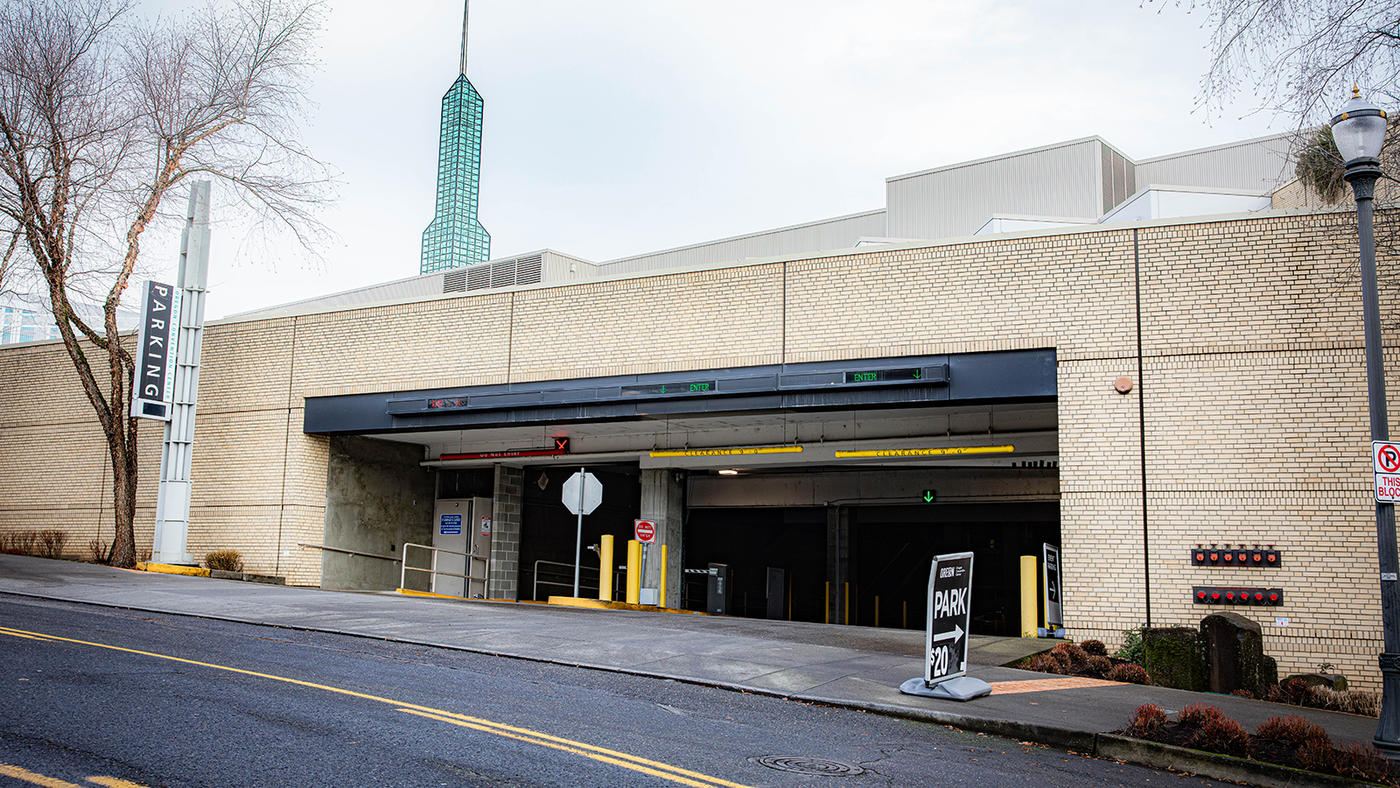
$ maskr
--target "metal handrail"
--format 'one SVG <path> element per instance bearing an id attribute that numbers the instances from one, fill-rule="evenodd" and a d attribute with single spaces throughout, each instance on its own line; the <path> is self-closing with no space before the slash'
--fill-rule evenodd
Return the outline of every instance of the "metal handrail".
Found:
<path id="1" fill-rule="evenodd" d="M 429 588 L 436 587 L 432 579 L 439 575 L 462 578 L 467 581 L 464 589 L 464 596 L 470 594 L 470 581 L 481 581 L 484 590 L 489 582 L 490 560 L 489 554 L 484 556 L 470 552 L 463 552 L 414 543 L 404 543 L 401 564 L 401 575 L 400 588 L 406 588 L 406 572 L 411 571 L 430 573 Z M 437 560 L 439 552 L 466 557 L 468 566 L 466 575 L 437 569 Z M 407 554 L 410 547 L 429 551 L 431 555 L 429 568 L 411 567 L 407 561 Z M 471 564 L 472 560 L 484 562 L 483 575 L 479 577 L 471 574 Z"/>
<path id="2" fill-rule="evenodd" d="M 401 558 L 353 550 L 312 543 L 298 542 L 298 547 L 306 547 L 319 549 L 324 551 L 328 551 L 353 555 L 397 562 L 401 562 Z"/>
<path id="3" fill-rule="evenodd" d="M 537 559 L 534 563 L 533 577 L 532 598 L 538 600 L 538 585 L 542 584 L 566 587 L 573 590 L 573 582 L 540 581 L 539 576 L 539 568 L 541 564 L 559 567 L 572 571 L 575 565 L 571 563 L 556 562 Z M 580 566 L 580 592 L 586 587 L 582 581 L 582 575 L 591 572 L 596 576 L 599 569 Z M 596 578 L 592 587 L 595 593 L 598 589 L 598 582 Z"/>

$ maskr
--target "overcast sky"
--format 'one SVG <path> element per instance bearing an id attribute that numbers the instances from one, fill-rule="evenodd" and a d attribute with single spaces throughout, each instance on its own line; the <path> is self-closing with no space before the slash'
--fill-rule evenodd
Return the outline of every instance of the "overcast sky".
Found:
<path id="1" fill-rule="evenodd" d="M 960 0 L 676 2 L 657 0 L 475 0 L 472 4 L 468 75 L 485 100 L 479 217 L 492 236 L 492 258 L 548 247 L 596 261 L 882 207 L 885 177 L 1095 134 L 1137 159 L 1286 130 L 1286 121 L 1234 111 L 1196 111 L 1208 33 L 1202 17 L 1171 6 L 1160 12 L 1129 0 L 1066 3 Z M 340 172 L 339 197 L 321 216 L 338 237 L 314 262 L 284 244 L 254 244 L 216 215 L 208 306 L 212 317 L 418 274 L 420 234 L 432 215 L 440 99 L 457 74 L 461 0 L 331 0 L 308 114 L 307 145 Z M 167 233 L 146 246 L 146 269 L 173 278 L 178 241 Z"/>

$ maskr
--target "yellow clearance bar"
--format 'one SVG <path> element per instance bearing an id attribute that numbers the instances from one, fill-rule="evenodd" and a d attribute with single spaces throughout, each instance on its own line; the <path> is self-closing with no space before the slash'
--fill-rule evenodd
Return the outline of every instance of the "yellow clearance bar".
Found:
<path id="1" fill-rule="evenodd" d="M 715 457 L 802 453 L 804 449 L 800 446 L 769 446 L 767 447 L 748 447 L 705 449 L 685 450 L 654 450 L 649 453 L 650 458 Z"/>
<path id="2" fill-rule="evenodd" d="M 1014 452 L 1014 446 L 1010 445 L 995 446 L 956 447 L 940 448 L 902 449 L 885 449 L 850 451 L 835 451 L 833 455 L 837 458 L 880 458 L 936 456 L 1010 453 Z"/>

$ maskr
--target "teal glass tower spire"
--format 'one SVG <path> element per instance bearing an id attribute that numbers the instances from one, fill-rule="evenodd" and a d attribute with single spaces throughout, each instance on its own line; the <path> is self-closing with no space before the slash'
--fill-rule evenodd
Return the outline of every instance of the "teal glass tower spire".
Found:
<path id="1" fill-rule="evenodd" d="M 442 99 L 438 166 L 434 217 L 422 235 L 420 270 L 422 274 L 462 267 L 488 260 L 490 255 L 490 235 L 477 219 L 481 137 L 484 101 L 466 76 L 467 58 L 467 3 L 464 10 L 460 74 Z"/>

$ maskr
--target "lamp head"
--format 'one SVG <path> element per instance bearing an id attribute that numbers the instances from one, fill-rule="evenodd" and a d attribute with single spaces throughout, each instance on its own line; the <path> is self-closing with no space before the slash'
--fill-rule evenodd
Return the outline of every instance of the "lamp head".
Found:
<path id="1" fill-rule="evenodd" d="M 1348 166 L 1360 159 L 1378 160 L 1386 130 L 1387 114 L 1383 109 L 1360 97 L 1358 88 L 1354 87 L 1352 98 L 1342 107 L 1342 111 L 1331 120 L 1332 133 L 1339 152 Z"/>

